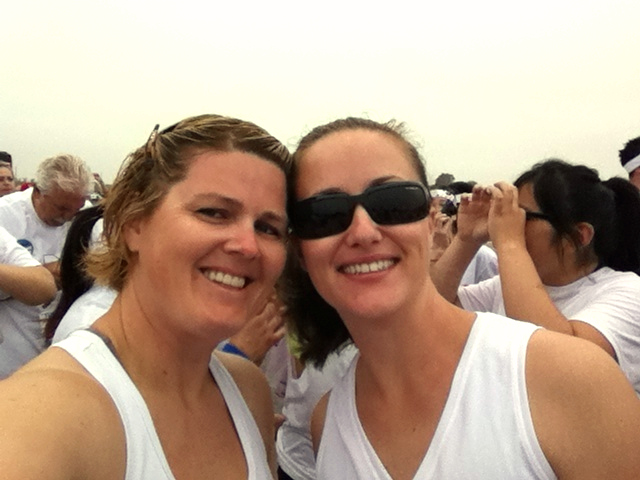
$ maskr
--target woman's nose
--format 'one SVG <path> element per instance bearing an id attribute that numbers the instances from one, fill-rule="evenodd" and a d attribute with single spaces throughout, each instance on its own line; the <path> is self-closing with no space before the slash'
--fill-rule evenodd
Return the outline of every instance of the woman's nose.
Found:
<path id="1" fill-rule="evenodd" d="M 381 233 L 377 224 L 373 221 L 364 207 L 358 204 L 355 209 L 351 223 L 347 231 L 347 239 L 348 243 L 353 244 L 371 243 L 372 242 L 379 241 L 381 237 Z"/>

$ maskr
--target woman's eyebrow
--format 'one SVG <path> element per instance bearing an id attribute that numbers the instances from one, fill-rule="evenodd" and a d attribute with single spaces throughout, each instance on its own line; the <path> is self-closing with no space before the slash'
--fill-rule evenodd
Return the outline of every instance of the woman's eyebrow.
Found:
<path id="1" fill-rule="evenodd" d="M 244 208 L 244 204 L 240 200 L 216 193 L 206 193 L 204 194 L 197 194 L 194 198 L 195 201 L 212 200 L 216 200 L 222 202 L 230 208 L 240 210 Z M 279 222 L 283 224 L 287 223 L 286 215 L 272 210 L 267 210 L 260 213 L 261 217 L 275 222 Z"/>

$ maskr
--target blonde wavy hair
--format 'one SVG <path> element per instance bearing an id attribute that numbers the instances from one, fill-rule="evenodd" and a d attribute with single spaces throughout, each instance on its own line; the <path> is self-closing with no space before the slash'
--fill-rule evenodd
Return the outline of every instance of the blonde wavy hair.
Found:
<path id="1" fill-rule="evenodd" d="M 130 222 L 150 216 L 157 208 L 171 187 L 185 178 L 191 161 L 196 154 L 211 150 L 221 152 L 239 151 L 253 154 L 273 163 L 288 175 L 292 162 L 292 158 L 287 148 L 264 129 L 250 122 L 218 115 L 206 114 L 185 119 L 161 131 L 156 127 L 146 143 L 127 157 L 106 197 L 103 201 L 104 209 L 103 245 L 89 253 L 85 260 L 87 273 L 99 283 L 120 291 L 126 282 L 132 255 L 124 240 L 123 229 Z"/>

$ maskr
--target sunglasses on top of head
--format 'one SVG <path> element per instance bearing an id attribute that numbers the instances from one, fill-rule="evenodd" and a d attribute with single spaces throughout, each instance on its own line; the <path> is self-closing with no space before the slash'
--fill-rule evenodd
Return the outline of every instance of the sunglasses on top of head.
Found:
<path id="1" fill-rule="evenodd" d="M 302 239 L 317 239 L 334 235 L 346 231 L 350 226 L 356 206 L 361 204 L 372 220 L 379 225 L 395 225 L 411 223 L 423 219 L 428 215 L 430 200 L 427 190 L 420 183 L 406 181 L 387 183 L 370 187 L 358 195 L 350 195 L 346 193 L 331 193 L 314 196 L 294 203 L 290 212 L 291 226 L 295 235 Z"/>

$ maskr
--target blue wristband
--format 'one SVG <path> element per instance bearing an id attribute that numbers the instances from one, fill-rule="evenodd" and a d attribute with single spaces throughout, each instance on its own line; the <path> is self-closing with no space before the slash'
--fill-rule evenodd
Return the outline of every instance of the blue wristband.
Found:
<path id="1" fill-rule="evenodd" d="M 249 358 L 244 352 L 231 342 L 227 342 L 221 349 L 221 351 L 228 353 L 237 355 L 249 360 Z"/>

